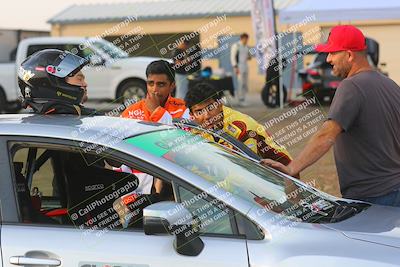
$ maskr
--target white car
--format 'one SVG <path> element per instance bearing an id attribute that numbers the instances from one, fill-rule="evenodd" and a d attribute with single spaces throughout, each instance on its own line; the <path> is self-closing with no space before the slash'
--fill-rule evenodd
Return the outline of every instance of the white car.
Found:
<path id="1" fill-rule="evenodd" d="M 154 57 L 129 57 L 127 53 L 113 44 L 103 39 L 97 38 L 67 37 L 37 37 L 23 40 L 19 43 L 15 63 L 10 63 L 0 64 L 0 112 L 5 110 L 12 111 L 18 110 L 18 105 L 16 105 L 20 92 L 17 82 L 17 71 L 21 63 L 29 56 L 37 51 L 49 48 L 69 51 L 90 60 L 90 64 L 83 70 L 88 84 L 88 92 L 90 100 L 100 100 L 104 99 L 115 100 L 122 102 L 130 99 L 134 101 L 143 98 L 146 94 L 146 78 L 145 71 L 148 64 L 153 61 L 159 59 Z"/>

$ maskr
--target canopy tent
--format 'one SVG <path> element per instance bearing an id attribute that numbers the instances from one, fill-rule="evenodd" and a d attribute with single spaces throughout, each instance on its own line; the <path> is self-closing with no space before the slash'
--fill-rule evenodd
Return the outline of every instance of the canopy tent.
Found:
<path id="1" fill-rule="evenodd" d="M 337 0 L 333 1 L 323 0 L 318 1 L 312 0 L 302 0 L 278 11 L 279 18 L 279 22 L 283 24 L 293 24 L 301 22 L 307 17 L 314 15 L 316 19 L 315 22 L 343 22 L 365 20 L 383 20 L 400 19 L 400 0 L 383 0 L 377 1 L 355 0 Z"/>

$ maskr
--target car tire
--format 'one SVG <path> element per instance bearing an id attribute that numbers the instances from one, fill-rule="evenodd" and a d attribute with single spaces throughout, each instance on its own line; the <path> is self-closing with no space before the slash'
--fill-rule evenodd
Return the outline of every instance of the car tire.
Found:
<path id="1" fill-rule="evenodd" d="M 130 102 L 136 102 L 142 99 L 146 96 L 147 92 L 146 82 L 139 80 L 127 80 L 120 85 L 117 94 L 117 101 L 121 103 Z"/>
<path id="2" fill-rule="evenodd" d="M 0 114 L 5 113 L 3 112 L 7 111 L 7 101 L 4 93 L 1 87 L 0 90 Z"/>
<path id="3" fill-rule="evenodd" d="M 22 109 L 21 102 L 19 101 L 17 101 L 11 104 L 12 105 L 7 105 L 6 108 L 6 112 L 9 113 L 17 113 Z"/>
<path id="4" fill-rule="evenodd" d="M 267 107 L 274 108 L 279 106 L 279 89 L 277 84 L 266 84 L 262 90 L 261 95 L 262 100 L 263 102 Z M 286 102 L 287 96 L 287 92 L 285 87 L 285 85 L 283 89 L 284 95 L 284 103 Z"/>

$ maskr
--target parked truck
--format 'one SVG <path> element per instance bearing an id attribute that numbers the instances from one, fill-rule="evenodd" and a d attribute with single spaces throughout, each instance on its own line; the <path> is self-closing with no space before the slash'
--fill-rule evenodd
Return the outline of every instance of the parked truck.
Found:
<path id="1" fill-rule="evenodd" d="M 51 48 L 53 49 L 66 50 L 85 58 L 89 60 L 89 65 L 83 70 L 88 84 L 88 92 L 90 100 L 111 100 L 123 102 L 129 99 L 141 99 L 147 94 L 145 69 L 150 62 L 159 59 L 152 57 L 129 57 L 127 53 L 112 43 L 100 38 L 66 37 L 38 37 L 36 38 L 29 38 L 20 42 L 17 49 L 15 62 L 0 64 L 0 111 L 14 112 L 19 109 L 18 100 L 20 93 L 17 82 L 17 72 L 20 65 L 27 57 L 40 50 Z"/>

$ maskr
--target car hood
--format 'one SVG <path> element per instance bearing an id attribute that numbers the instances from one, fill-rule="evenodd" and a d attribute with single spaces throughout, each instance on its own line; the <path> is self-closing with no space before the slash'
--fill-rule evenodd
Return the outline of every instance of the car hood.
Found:
<path id="1" fill-rule="evenodd" d="M 131 57 L 127 58 L 124 58 L 116 60 L 111 64 L 115 67 L 123 67 L 128 66 L 126 67 L 133 66 L 143 66 L 147 67 L 148 64 L 154 61 L 159 60 L 160 60 L 160 58 L 154 57 Z"/>
<path id="2" fill-rule="evenodd" d="M 360 213 L 348 219 L 341 222 L 329 224 L 325 224 L 326 227 L 339 231 L 349 238 L 393 247 L 400 248 L 400 208 L 391 207 L 375 205 L 373 205 Z"/>

